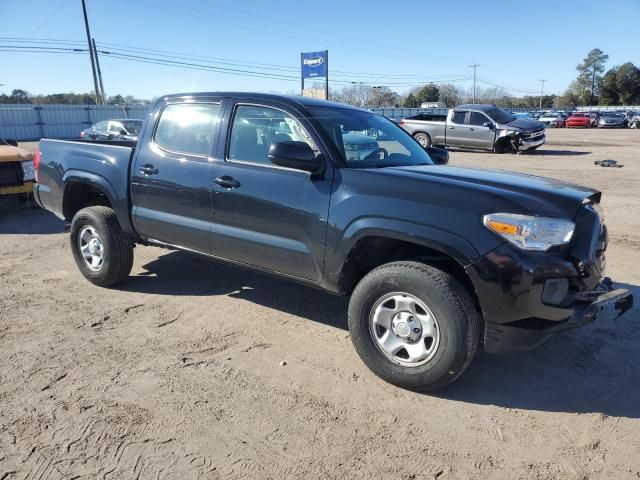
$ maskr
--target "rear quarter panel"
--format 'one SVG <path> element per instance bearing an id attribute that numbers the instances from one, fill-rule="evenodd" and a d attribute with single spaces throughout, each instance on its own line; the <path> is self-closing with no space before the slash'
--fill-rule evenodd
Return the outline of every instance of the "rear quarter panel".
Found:
<path id="1" fill-rule="evenodd" d="M 445 134 L 446 122 L 442 121 L 407 120 L 405 120 L 404 123 L 403 128 L 412 135 L 419 132 L 426 132 L 431 138 L 432 143 L 443 145 L 446 143 Z"/>
<path id="2" fill-rule="evenodd" d="M 86 183 L 103 191 L 113 206 L 124 230 L 132 232 L 129 212 L 128 191 L 129 166 L 134 149 L 132 147 L 91 143 L 79 141 L 68 141 L 44 139 L 38 145 L 41 153 L 38 194 L 42 206 L 65 220 L 63 208 L 65 190 L 70 183 L 77 182 Z"/>

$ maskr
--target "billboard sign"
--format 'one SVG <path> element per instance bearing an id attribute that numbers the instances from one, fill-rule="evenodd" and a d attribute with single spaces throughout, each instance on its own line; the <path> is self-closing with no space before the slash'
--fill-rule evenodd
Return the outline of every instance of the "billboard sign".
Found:
<path id="1" fill-rule="evenodd" d="M 327 74 L 327 51 L 323 51 L 319 52 L 301 53 L 301 60 L 302 78 L 326 78 Z"/>

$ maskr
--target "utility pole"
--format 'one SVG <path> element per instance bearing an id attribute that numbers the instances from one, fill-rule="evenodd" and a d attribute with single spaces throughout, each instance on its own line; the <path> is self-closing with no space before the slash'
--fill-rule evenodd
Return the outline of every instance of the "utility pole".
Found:
<path id="1" fill-rule="evenodd" d="M 470 65 L 469 67 L 474 69 L 473 82 L 473 99 L 472 103 L 476 104 L 476 71 L 478 66 L 481 66 L 478 64 L 472 64 L 474 65 Z"/>
<path id="2" fill-rule="evenodd" d="M 83 10 L 84 20 L 90 57 L 91 60 L 92 72 L 94 82 L 95 100 L 96 104 L 99 104 L 99 89 L 95 63 L 89 25 L 86 7 L 85 0 L 81 0 Z"/>
<path id="3" fill-rule="evenodd" d="M 544 84 L 546 81 L 546 79 L 542 79 L 538 81 L 542 82 L 541 83 L 541 89 L 539 101 L 539 109 L 543 108 L 542 107 L 542 99 L 544 88 Z"/>
<path id="4" fill-rule="evenodd" d="M 96 46 L 95 39 L 92 37 L 93 54 L 94 52 L 96 68 L 99 82 L 100 90 L 100 96 L 102 100 L 102 104 L 105 104 L 106 99 L 100 67 L 98 54 Z"/>

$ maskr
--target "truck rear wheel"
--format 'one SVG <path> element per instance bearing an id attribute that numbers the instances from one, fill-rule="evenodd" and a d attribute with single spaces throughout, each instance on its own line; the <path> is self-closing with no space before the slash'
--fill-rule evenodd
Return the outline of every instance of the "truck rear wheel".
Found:
<path id="1" fill-rule="evenodd" d="M 70 241 L 74 259 L 79 269 L 86 279 L 98 286 L 107 287 L 122 281 L 129 275 L 133 264 L 133 242 L 122 230 L 115 213 L 111 208 L 102 206 L 93 206 L 78 211 L 73 219 L 70 231 Z"/>
<path id="2" fill-rule="evenodd" d="M 413 135 L 413 136 L 415 140 L 419 142 L 421 146 L 425 148 L 428 147 L 432 146 L 432 142 L 430 137 L 427 133 L 421 132 L 419 132 Z"/>
<path id="3" fill-rule="evenodd" d="M 469 365 L 478 347 L 480 339 L 480 317 L 468 292 L 453 276 L 426 264 L 412 261 L 402 261 L 383 265 L 371 271 L 357 285 L 350 299 L 348 318 L 350 334 L 356 350 L 363 361 L 374 373 L 386 381 L 400 387 L 420 391 L 434 391 L 445 387 L 459 377 Z"/>

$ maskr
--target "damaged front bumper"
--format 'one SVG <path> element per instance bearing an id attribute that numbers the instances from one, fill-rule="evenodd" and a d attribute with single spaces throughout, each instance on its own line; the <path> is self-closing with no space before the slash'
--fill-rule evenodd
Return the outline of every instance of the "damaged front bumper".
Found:
<path id="1" fill-rule="evenodd" d="M 599 313 L 603 311 L 605 307 L 613 305 L 614 310 L 618 312 L 618 317 L 633 307 L 633 297 L 630 291 L 623 288 L 615 289 L 611 288 L 610 281 L 605 281 L 599 285 L 596 290 L 580 293 L 573 306 L 574 312 L 568 319 L 548 325 L 538 323 L 538 328 L 528 328 L 520 326 L 499 324 L 487 322 L 485 329 L 485 350 L 490 353 L 501 354 L 534 349 L 550 337 L 554 333 L 586 325 L 596 320 Z"/>

